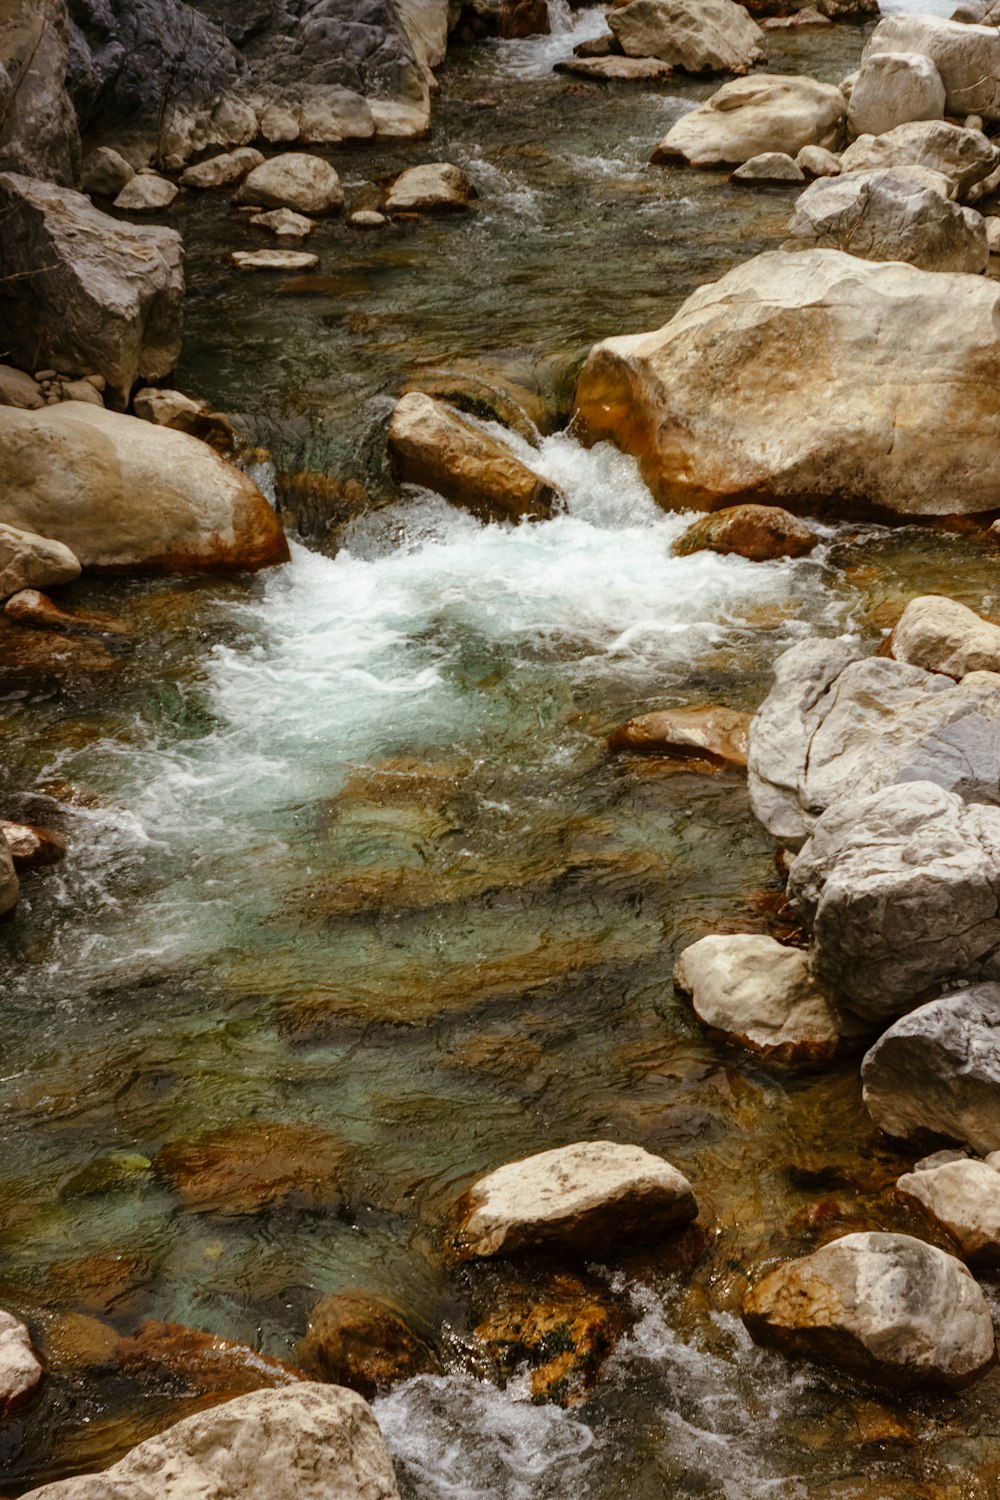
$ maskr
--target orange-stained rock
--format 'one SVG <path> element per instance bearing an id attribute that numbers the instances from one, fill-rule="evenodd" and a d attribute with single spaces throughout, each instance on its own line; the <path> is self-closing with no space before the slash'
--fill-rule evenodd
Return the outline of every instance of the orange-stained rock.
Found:
<path id="1" fill-rule="evenodd" d="M 118 635 L 126 633 L 118 622 L 106 617 L 68 612 L 60 608 L 44 593 L 36 589 L 22 589 L 9 598 L 4 607 L 4 615 L 18 623 L 36 629 L 59 631 L 69 634 L 96 635 Z"/>
<path id="2" fill-rule="evenodd" d="M 532 1400 L 570 1404 L 580 1400 L 597 1379 L 603 1363 L 613 1351 L 623 1329 L 623 1312 L 605 1290 L 589 1285 L 572 1275 L 555 1275 L 539 1286 L 534 1282 L 505 1287 L 498 1295 L 498 1304 L 475 1326 L 474 1337 L 498 1375 L 506 1381 L 525 1363 L 530 1369 Z"/>
<path id="3" fill-rule="evenodd" d="M 608 742 L 611 751 L 661 756 L 683 760 L 707 762 L 710 766 L 746 770 L 749 739 L 750 715 L 720 706 L 704 705 L 655 711 L 632 719 L 612 733 Z"/>
<path id="4" fill-rule="evenodd" d="M 0 819 L 0 837 L 4 838 L 9 848 L 16 870 L 40 868 L 56 864 L 66 857 L 67 849 L 66 842 L 55 831 Z"/>
<path id="5" fill-rule="evenodd" d="M 146 1320 L 134 1336 L 122 1339 L 117 1346 L 117 1359 L 122 1370 L 137 1381 L 160 1384 L 165 1380 L 177 1383 L 193 1393 L 223 1392 L 229 1395 L 242 1394 L 253 1390 L 291 1385 L 307 1379 L 306 1375 L 281 1361 L 261 1353 L 247 1345 L 180 1324 Z"/>
<path id="6" fill-rule="evenodd" d="M 484 521 L 542 519 L 552 515 L 558 494 L 552 485 L 522 463 L 504 443 L 482 431 L 437 400 L 413 390 L 396 404 L 388 430 L 388 445 L 398 479 L 436 491 L 453 503 L 468 509 Z"/>
<path id="7" fill-rule="evenodd" d="M 97 1313 L 117 1313 L 142 1297 L 153 1281 L 155 1272 L 152 1260 L 142 1253 L 95 1252 L 91 1254 L 58 1262 L 50 1266 L 46 1279 L 46 1294 L 54 1302 L 65 1307 L 74 1307 Z"/>
<path id="8" fill-rule="evenodd" d="M 383 1394 L 395 1383 L 421 1373 L 439 1373 L 442 1367 L 434 1349 L 410 1327 L 401 1310 L 387 1299 L 354 1290 L 326 1296 L 312 1311 L 306 1333 L 297 1350 L 303 1369 L 316 1378 L 352 1388 L 368 1399 Z"/>
<path id="9" fill-rule="evenodd" d="M 341 1182 L 346 1150 L 341 1139 L 317 1126 L 253 1122 L 217 1130 L 195 1139 L 170 1143 L 161 1150 L 155 1161 L 156 1168 L 191 1211 L 230 1216 L 254 1214 L 268 1209 L 337 1207 L 342 1200 Z"/>
<path id="10" fill-rule="evenodd" d="M 58 1372 L 81 1374 L 89 1371 L 106 1370 L 116 1367 L 120 1335 L 113 1326 L 99 1318 L 84 1313 L 69 1312 L 58 1315 L 46 1325 L 39 1338 L 39 1345 L 48 1365 Z"/>
<path id="11" fill-rule="evenodd" d="M 674 545 L 674 555 L 684 556 L 703 550 L 710 550 L 724 555 L 736 554 L 755 562 L 803 556 L 815 548 L 818 538 L 802 522 L 780 507 L 748 504 L 729 507 L 697 520 Z"/>

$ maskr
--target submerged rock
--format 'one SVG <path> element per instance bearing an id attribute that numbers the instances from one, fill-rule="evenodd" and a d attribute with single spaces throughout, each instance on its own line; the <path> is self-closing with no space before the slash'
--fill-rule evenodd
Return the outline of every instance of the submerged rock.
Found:
<path id="1" fill-rule="evenodd" d="M 33 1347 L 30 1334 L 26 1326 L 5 1310 L 0 1309 L 0 1418 L 7 1416 L 11 1411 L 33 1396 L 44 1379 L 44 1368 Z"/>
<path id="2" fill-rule="evenodd" d="M 943 596 L 929 595 L 911 600 L 893 630 L 887 644 L 887 652 L 893 659 L 960 680 L 969 673 L 983 671 L 1000 674 L 1000 626 L 983 618 L 959 602 Z"/>
<path id="3" fill-rule="evenodd" d="M 807 953 L 783 946 L 769 936 L 752 934 L 712 935 L 704 937 L 683 951 L 674 968 L 674 988 L 689 998 L 700 1024 L 726 1042 L 733 1043 L 776 1063 L 817 1067 L 832 1061 L 848 1040 L 856 1039 L 862 1028 L 844 1015 L 836 999 L 812 974 Z"/>
<path id="4" fill-rule="evenodd" d="M 578 381 L 575 425 L 586 444 L 609 440 L 637 458 L 646 483 L 664 507 L 710 510 L 749 500 L 838 515 L 924 516 L 988 511 L 1000 493 L 1000 343 L 996 286 L 982 277 L 926 272 L 899 263 L 877 264 L 832 249 L 762 254 L 694 293 L 665 327 L 652 333 L 607 339 L 592 350 Z"/>
<path id="5" fill-rule="evenodd" d="M 931 59 L 919 53 L 886 51 L 865 57 L 852 87 L 848 110 L 848 128 L 853 135 L 877 135 L 911 121 L 943 119 L 945 111 L 945 87 L 937 68 Z"/>
<path id="6" fill-rule="evenodd" d="M 996 1357 L 993 1323 L 983 1293 L 964 1265 L 948 1253 L 904 1234 L 856 1233 L 841 1237 L 804 1258 L 781 1265 L 753 1289 L 744 1302 L 743 1319 L 755 1342 L 838 1366 L 875 1383 L 901 1389 L 928 1388 L 958 1389 L 976 1380 L 990 1368 Z"/>
<path id="7" fill-rule="evenodd" d="M 458 1204 L 454 1250 L 460 1260 L 506 1256 L 533 1250 L 563 1251 L 590 1259 L 598 1258 L 615 1244 L 645 1240 L 694 1221 L 699 1210 L 688 1180 L 666 1161 L 636 1146 L 594 1140 L 559 1148 L 504 1165 L 477 1181 Z"/>
<path id="8" fill-rule="evenodd" d="M 138 1383 L 160 1385 L 167 1383 L 197 1394 L 221 1393 L 229 1397 L 256 1390 L 282 1388 L 305 1382 L 309 1379 L 304 1373 L 241 1342 L 175 1323 L 146 1320 L 135 1335 L 119 1340 L 116 1347 L 116 1359 L 121 1370 Z"/>
<path id="9" fill-rule="evenodd" d="M 849 173 L 917 166 L 941 173 L 952 184 L 954 194 L 962 197 L 1000 166 L 1000 149 L 980 131 L 968 129 L 946 121 L 930 121 L 902 124 L 880 135 L 862 135 L 845 150 L 841 158 L 842 172 Z"/>
<path id="10" fill-rule="evenodd" d="M 392 183 L 386 197 L 385 206 L 387 213 L 436 213 L 467 210 L 476 193 L 472 183 L 462 170 L 450 163 L 438 162 L 423 164 L 405 169 Z"/>
<path id="11" fill-rule="evenodd" d="M 395 470 L 401 482 L 421 485 L 472 511 L 485 521 L 543 519 L 552 515 L 558 496 L 553 486 L 526 466 L 500 440 L 481 430 L 441 403 L 420 392 L 412 391 L 397 402 L 388 429 L 388 444 Z"/>
<path id="12" fill-rule="evenodd" d="M 1000 808 L 967 803 L 929 782 L 918 779 L 863 796 L 844 795 L 819 818 L 790 871 L 789 896 L 812 936 L 816 977 L 842 995 L 857 1013 L 877 1019 L 899 1015 L 936 987 L 964 980 L 1000 977 L 1000 920 L 995 892 L 1000 884 Z"/>
<path id="13" fill-rule="evenodd" d="M 0 522 L 0 601 L 24 589 L 52 587 L 71 582 L 80 576 L 81 569 L 80 562 L 71 550 L 58 541 Z"/>
<path id="14" fill-rule="evenodd" d="M 5 228 L 0 240 L 0 320 L 4 325 L 4 346 L 16 362 L 35 367 L 51 364 L 63 374 L 103 376 L 113 397 L 123 406 L 137 379 L 156 380 L 170 372 L 179 356 L 183 290 L 181 239 L 167 228 L 133 226 L 102 213 L 82 194 L 10 173 L 0 174 L 0 216 Z"/>
<path id="15" fill-rule="evenodd" d="M 346 1148 L 340 1137 L 315 1126 L 256 1122 L 217 1130 L 191 1140 L 169 1142 L 154 1160 L 158 1173 L 180 1197 L 189 1211 L 227 1216 L 243 1216 L 279 1208 L 337 1208 L 343 1200 L 343 1182 Z"/>
<path id="16" fill-rule="evenodd" d="M 654 755 L 686 761 L 705 762 L 711 766 L 742 770 L 746 768 L 750 719 L 748 714 L 714 705 L 652 711 L 631 720 L 612 733 L 608 741 L 611 751 Z"/>
<path id="17" fill-rule="evenodd" d="M 286 1389 L 256 1391 L 180 1421 L 160 1435 L 145 1440 L 107 1471 L 54 1482 L 32 1491 L 24 1500 L 189 1500 L 193 1497 L 226 1496 L 226 1500 L 329 1500 L 333 1495 L 368 1500 L 400 1500 L 392 1464 L 372 1411 L 358 1394 L 336 1386 L 302 1383 Z"/>
<path id="18" fill-rule="evenodd" d="M 356 1290 L 326 1296 L 312 1311 L 305 1336 L 298 1345 L 298 1357 L 304 1369 L 317 1378 L 350 1387 L 369 1399 L 384 1394 L 397 1382 L 422 1373 L 441 1374 L 442 1366 L 434 1348 L 411 1328 L 401 1310 L 387 1299 Z"/>
<path id="19" fill-rule="evenodd" d="M 962 118 L 974 113 L 988 121 L 1000 119 L 1000 31 L 994 26 L 965 24 L 933 15 L 900 14 L 884 17 L 869 38 L 863 56 L 862 66 L 878 54 L 921 53 L 936 65 L 946 92 L 945 113 Z"/>
<path id="20" fill-rule="evenodd" d="M 858 171 L 814 182 L 797 199 L 784 249 L 799 251 L 814 248 L 842 249 L 871 261 L 904 261 L 928 271 L 945 271 L 981 274 L 987 269 L 989 250 L 983 216 L 950 200 L 948 179 L 922 166 Z"/>
<path id="21" fill-rule="evenodd" d="M 780 152 L 793 157 L 807 144 L 837 149 L 841 141 L 846 109 L 844 96 L 836 86 L 801 76 L 761 74 L 724 84 L 715 94 L 679 119 L 653 151 L 652 162 L 668 162 L 681 159 L 696 167 L 738 165 L 764 153 Z"/>
<path id="22" fill-rule="evenodd" d="M 755 64 L 766 60 L 762 49 L 763 33 L 744 8 L 730 0 L 630 0 L 627 4 L 615 6 L 608 11 L 608 24 L 626 56 L 658 59 L 688 73 L 745 73 Z"/>
<path id="23" fill-rule="evenodd" d="M 193 436 L 71 401 L 36 413 L 0 407 L 0 518 L 10 525 L 57 537 L 88 568 L 120 571 L 191 572 L 258 568 L 288 561 L 287 543 L 273 510 L 252 481 Z"/>
<path id="24" fill-rule="evenodd" d="M 965 1258 L 993 1265 L 1000 1263 L 1000 1170 L 989 1162 L 966 1159 L 938 1164 L 924 1169 L 919 1166 L 897 1180 L 897 1193 L 908 1204 L 925 1212 L 932 1222 L 950 1235 Z"/>
<path id="25" fill-rule="evenodd" d="M 942 996 L 895 1021 L 867 1053 L 862 1064 L 863 1101 L 879 1128 L 892 1138 L 918 1143 L 959 1143 L 984 1156 L 1000 1149 L 1000 983 L 983 983 Z"/>
<path id="26" fill-rule="evenodd" d="M 337 171 L 321 157 L 308 153 L 285 153 L 264 162 L 249 173 L 238 190 L 237 202 L 269 209 L 289 208 L 303 214 L 322 215 L 339 212 L 344 206 L 344 194 Z"/>
<path id="27" fill-rule="evenodd" d="M 735 554 L 756 562 L 804 556 L 814 549 L 818 540 L 817 535 L 799 519 L 777 506 L 741 505 L 716 511 L 694 522 L 673 546 L 675 556 L 686 556 L 702 550 L 710 550 L 725 555 Z"/>

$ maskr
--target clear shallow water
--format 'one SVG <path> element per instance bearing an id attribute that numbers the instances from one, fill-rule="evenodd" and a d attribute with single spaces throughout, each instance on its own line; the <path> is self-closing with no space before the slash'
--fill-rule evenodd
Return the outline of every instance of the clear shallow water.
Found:
<path id="1" fill-rule="evenodd" d="M 893 1401 L 754 1351 L 735 1316 L 748 1281 L 775 1257 L 806 1251 L 824 1232 L 904 1223 L 889 1190 L 903 1162 L 869 1132 L 852 1063 L 819 1078 L 781 1079 L 704 1041 L 669 984 L 675 952 L 707 930 L 769 929 L 778 893 L 770 843 L 753 822 L 740 780 L 634 769 L 608 760 L 603 737 L 629 715 L 666 704 L 713 701 L 750 709 L 764 696 L 774 655 L 806 632 L 851 632 L 873 645 L 912 594 L 940 590 L 995 612 L 995 552 L 974 536 L 830 527 L 812 559 L 772 565 L 670 553 L 688 518 L 661 514 L 624 457 L 553 436 L 530 459 L 567 494 L 566 513 L 540 526 L 483 528 L 433 496 L 410 493 L 342 530 L 336 557 L 296 547 L 291 566 L 251 581 L 77 586 L 70 601 L 117 613 L 133 634 L 111 665 L 41 689 L 6 669 L 2 736 L 12 786 L 32 795 L 5 810 L 64 820 L 75 852 L 61 870 L 26 880 L 23 906 L 5 927 L 0 1297 L 43 1334 L 53 1316 L 84 1310 L 130 1334 L 144 1316 L 185 1322 L 290 1359 L 318 1297 L 354 1284 L 396 1297 L 423 1331 L 442 1337 L 447 1374 L 405 1384 L 378 1405 L 408 1500 L 711 1497 L 992 1496 L 998 1378 L 959 1398 Z M 323 229 L 324 255 L 339 284 L 309 298 L 241 282 L 220 266 L 236 228 L 216 202 L 184 209 L 194 284 L 185 360 L 219 404 L 246 412 L 282 462 L 373 475 L 387 400 L 414 370 L 457 357 L 570 355 L 604 333 L 660 323 L 692 285 L 760 246 L 788 209 L 783 195 L 737 195 L 713 175 L 650 172 L 648 146 L 703 85 L 658 94 L 566 89 L 546 69 L 571 36 L 484 46 L 448 64 L 435 136 L 419 153 L 475 163 L 484 194 L 472 223 L 413 226 L 384 241 Z M 586 1136 L 637 1140 L 692 1175 L 713 1231 L 705 1251 L 679 1273 L 663 1251 L 606 1269 L 631 1327 L 586 1405 L 566 1410 L 531 1405 L 523 1377 L 500 1391 L 469 1355 L 479 1287 L 446 1269 L 440 1249 L 446 1210 L 472 1176 L 503 1159 Z M 161 1146 L 211 1129 L 273 1121 L 333 1130 L 344 1147 L 344 1200 L 337 1209 L 279 1210 L 236 1220 L 189 1212 L 154 1165 Z M 105 1462 L 190 1408 L 184 1388 L 107 1373 L 54 1374 L 42 1399 L 0 1433 L 0 1483 L 6 1493 Z M 837 78 L 855 64 L 860 33 L 834 29 L 777 44 L 781 63 Z M 403 163 L 414 147 L 349 154 L 359 177 Z M 499 116 L 469 103 L 493 88 L 505 101 Z"/>

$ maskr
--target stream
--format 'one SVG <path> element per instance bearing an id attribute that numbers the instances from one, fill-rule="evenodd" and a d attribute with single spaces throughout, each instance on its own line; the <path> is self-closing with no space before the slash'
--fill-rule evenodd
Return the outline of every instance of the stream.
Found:
<path id="1" fill-rule="evenodd" d="M 407 1500 L 719 1500 L 989 1500 L 1000 1492 L 1000 1374 L 954 1396 L 877 1396 L 845 1375 L 787 1362 L 750 1344 L 737 1311 L 760 1266 L 812 1248 L 816 1226 L 908 1228 L 891 1186 L 908 1160 L 877 1136 L 861 1104 L 856 1058 L 819 1075 L 783 1076 L 705 1039 L 670 983 L 677 952 L 707 931 L 777 931 L 782 884 L 740 778 L 610 760 L 604 738 L 621 721 L 654 707 L 716 702 L 751 711 L 767 693 L 773 659 L 804 636 L 847 634 L 873 649 L 911 596 L 943 591 L 984 613 L 1000 608 L 995 551 L 975 532 L 831 524 L 808 559 L 767 563 L 671 549 L 692 518 L 659 510 L 627 457 L 558 432 L 514 446 L 566 495 L 565 511 L 541 525 L 485 527 L 430 493 L 393 494 L 381 456 L 386 416 L 403 383 L 430 371 L 518 369 L 570 394 L 578 361 L 597 338 L 662 325 L 693 288 L 780 241 L 792 193 L 730 186 L 723 175 L 647 166 L 651 145 L 712 83 L 601 87 L 551 72 L 577 41 L 603 31 L 603 11 L 563 12 L 556 2 L 552 37 L 457 47 L 443 67 L 430 141 L 366 144 L 330 153 L 350 190 L 417 160 L 455 160 L 480 188 L 474 214 L 362 234 L 331 221 L 313 235 L 320 271 L 290 283 L 230 272 L 227 252 L 260 243 L 213 193 L 179 200 L 190 288 L 180 386 L 237 415 L 272 458 L 254 471 L 265 488 L 298 469 L 366 484 L 383 502 L 326 537 L 314 514 L 297 517 L 291 564 L 253 579 L 85 581 L 67 590 L 68 603 L 116 615 L 130 634 L 80 676 L 39 684 L 2 669 L 3 745 L 13 791 L 0 811 L 65 828 L 72 858 L 23 882 L 22 902 L 2 930 L 0 1303 L 35 1326 L 66 1310 L 99 1315 L 127 1334 L 152 1317 L 236 1338 L 292 1363 L 311 1308 L 324 1294 L 353 1286 L 393 1297 L 442 1348 L 446 1373 L 412 1378 L 375 1403 Z M 585 1403 L 534 1405 L 522 1374 L 502 1389 L 469 1365 L 469 1286 L 441 1256 L 446 1212 L 470 1179 L 505 1160 L 588 1137 L 630 1140 L 666 1156 L 691 1179 L 712 1229 L 703 1251 L 683 1264 L 665 1248 L 588 1272 L 628 1308 L 628 1328 Z M 346 1164 L 343 1202 L 226 1219 L 186 1208 L 153 1168 L 161 1147 L 217 1129 L 274 1122 L 335 1132 Z M 39 1400 L 0 1429 L 0 1487 L 6 1495 L 110 1461 L 190 1408 L 182 1392 L 111 1373 L 50 1377 Z M 770 67 L 836 81 L 857 66 L 863 29 L 769 31 Z"/>

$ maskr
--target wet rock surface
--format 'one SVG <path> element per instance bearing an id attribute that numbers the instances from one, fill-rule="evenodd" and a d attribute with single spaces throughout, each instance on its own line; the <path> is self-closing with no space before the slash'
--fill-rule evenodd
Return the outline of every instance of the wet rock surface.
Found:
<path id="1" fill-rule="evenodd" d="M 725 555 L 739 555 L 751 561 L 769 561 L 781 558 L 807 555 L 817 544 L 816 534 L 798 518 L 776 506 L 741 505 L 720 510 L 694 522 L 675 544 L 674 551 L 676 556 L 687 556 L 700 550 L 710 550 Z"/>
<path id="2" fill-rule="evenodd" d="M 897 1193 L 906 1201 L 924 1212 L 932 1223 L 943 1229 L 957 1245 L 960 1255 L 972 1261 L 995 1265 L 1000 1259 L 1000 1170 L 984 1161 L 957 1160 L 926 1168 L 919 1165 L 913 1172 L 902 1175 L 897 1183 Z"/>
<path id="3" fill-rule="evenodd" d="M 401 1309 L 387 1299 L 354 1290 L 325 1296 L 310 1313 L 308 1328 L 298 1347 L 298 1358 L 304 1369 L 315 1378 L 352 1388 L 368 1399 L 383 1394 L 400 1381 L 425 1373 L 439 1374 L 443 1368 L 435 1349 L 410 1326 Z"/>
<path id="4" fill-rule="evenodd" d="M 905 1234 L 858 1233 L 836 1240 L 805 1258 L 781 1266 L 758 1283 L 744 1303 L 743 1316 L 753 1338 L 790 1354 L 808 1356 L 833 1363 L 876 1383 L 906 1389 L 925 1387 L 961 1388 L 983 1375 L 996 1359 L 993 1325 L 984 1295 L 960 1260 Z"/>
<path id="5" fill-rule="evenodd" d="M 749 737 L 749 717 L 736 711 L 716 706 L 706 705 L 654 711 L 631 720 L 617 729 L 609 738 L 609 748 L 614 752 L 662 756 L 672 759 L 706 763 L 710 766 L 741 770 L 745 768 Z"/>
<path id="6" fill-rule="evenodd" d="M 345 1148 L 339 1137 L 318 1127 L 263 1122 L 216 1131 L 189 1141 L 171 1142 L 156 1156 L 156 1169 L 192 1212 L 234 1217 L 283 1208 L 338 1207 L 343 1200 Z"/>

